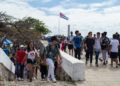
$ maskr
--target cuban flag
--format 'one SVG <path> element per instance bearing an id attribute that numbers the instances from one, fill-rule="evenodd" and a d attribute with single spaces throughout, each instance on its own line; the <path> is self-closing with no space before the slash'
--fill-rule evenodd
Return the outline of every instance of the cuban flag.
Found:
<path id="1" fill-rule="evenodd" d="M 60 18 L 62 18 L 66 20 L 69 20 L 69 18 L 62 13 L 60 11 Z"/>

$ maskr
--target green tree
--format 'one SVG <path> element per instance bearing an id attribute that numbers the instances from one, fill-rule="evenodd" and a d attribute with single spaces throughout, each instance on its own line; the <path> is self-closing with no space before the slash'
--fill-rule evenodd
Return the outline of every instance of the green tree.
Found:
<path id="1" fill-rule="evenodd" d="M 51 32 L 43 22 L 37 19 L 35 19 L 31 17 L 26 17 L 21 20 L 15 22 L 16 27 L 19 28 L 30 29 L 28 30 L 33 29 L 33 31 L 36 31 L 41 34 L 47 34 Z"/>
<path id="2" fill-rule="evenodd" d="M 50 32 L 51 32 L 43 22 L 38 19 L 37 19 L 30 17 L 26 17 L 22 19 L 17 19 L 11 16 L 10 16 L 3 12 L 0 12 L 0 35 L 2 35 L 7 34 L 8 36 L 9 37 L 13 39 L 14 38 L 16 38 L 22 40 L 35 39 L 41 36 L 42 35 L 44 35 Z"/>
<path id="3" fill-rule="evenodd" d="M 47 34 L 51 32 L 45 25 L 45 24 L 40 21 L 36 22 L 35 26 L 35 30 L 42 34 Z"/>

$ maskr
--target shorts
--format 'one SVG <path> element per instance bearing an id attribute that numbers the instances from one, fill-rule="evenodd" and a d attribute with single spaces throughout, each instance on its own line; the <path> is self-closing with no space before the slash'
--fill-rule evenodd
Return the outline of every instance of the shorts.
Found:
<path id="1" fill-rule="evenodd" d="M 30 64 L 35 64 L 37 62 L 35 60 L 27 59 L 27 63 Z"/>
<path id="2" fill-rule="evenodd" d="M 111 52 L 110 54 L 110 58 L 113 59 L 117 59 L 118 55 L 118 53 L 116 52 Z"/>
<path id="3" fill-rule="evenodd" d="M 73 49 L 73 44 L 68 44 L 68 49 Z"/>

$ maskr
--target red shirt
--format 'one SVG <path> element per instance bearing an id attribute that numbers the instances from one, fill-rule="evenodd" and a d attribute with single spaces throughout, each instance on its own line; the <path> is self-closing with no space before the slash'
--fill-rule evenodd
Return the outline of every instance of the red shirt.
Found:
<path id="1" fill-rule="evenodd" d="M 18 50 L 17 53 L 17 58 L 16 59 L 18 63 L 24 63 L 25 62 L 25 58 L 26 54 L 24 50 Z"/>
<path id="2" fill-rule="evenodd" d="M 65 45 L 64 41 L 62 41 L 61 46 L 61 50 L 64 51 L 64 47 Z"/>

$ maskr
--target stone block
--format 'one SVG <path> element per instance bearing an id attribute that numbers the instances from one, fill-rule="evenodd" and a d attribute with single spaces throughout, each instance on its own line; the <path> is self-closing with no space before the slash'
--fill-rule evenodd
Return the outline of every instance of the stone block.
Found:
<path id="1" fill-rule="evenodd" d="M 62 51 L 60 51 L 62 59 L 62 67 L 66 73 L 70 76 L 73 81 L 85 80 L 85 63 L 82 61 L 77 59 Z"/>
<path id="2" fill-rule="evenodd" d="M 11 81 L 15 80 L 15 75 L 10 71 L 2 64 L 0 62 L 0 81 Z"/>

